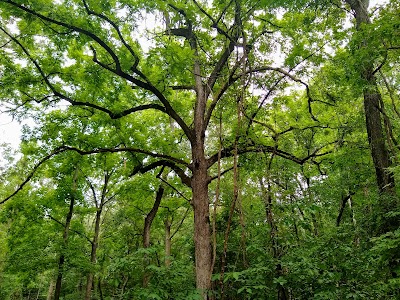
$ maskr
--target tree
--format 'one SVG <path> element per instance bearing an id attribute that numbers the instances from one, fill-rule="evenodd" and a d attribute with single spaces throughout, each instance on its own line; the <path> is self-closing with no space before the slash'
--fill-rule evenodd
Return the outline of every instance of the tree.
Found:
<path id="1" fill-rule="evenodd" d="M 249 183 L 251 191 L 261 190 L 260 182 L 265 186 L 264 207 L 269 227 L 269 249 L 274 249 L 271 277 L 282 299 L 289 297 L 291 290 L 285 287 L 284 244 L 278 237 L 301 242 L 309 232 L 315 239 L 324 234 L 327 220 L 334 210 L 327 199 L 327 211 L 321 214 L 320 198 L 328 197 L 317 189 L 323 185 L 328 170 L 337 170 L 329 166 L 332 154 L 342 147 L 348 135 L 347 120 L 331 120 L 333 110 L 341 109 L 351 116 L 349 105 L 343 109 L 332 95 L 317 92 L 318 78 L 311 84 L 306 81 L 324 63 L 332 56 L 323 49 L 326 45 L 338 48 L 345 39 L 337 20 L 345 18 L 342 11 L 323 1 L 225 1 L 154 1 L 147 3 L 140 1 L 32 1 L 28 4 L 20 1 L 2 0 L 0 4 L 3 22 L 0 28 L 4 42 L 1 61 L 3 69 L 1 99 L 16 117 L 32 115 L 38 125 L 36 129 L 24 131 L 24 141 L 38 141 L 37 146 L 27 154 L 36 163 L 16 191 L 20 191 L 48 161 L 69 152 L 88 157 L 110 153 L 122 174 L 143 178 L 145 172 L 154 178 L 166 169 L 173 171 L 165 181 L 180 179 L 182 184 L 176 191 L 190 189 L 194 218 L 194 256 L 196 268 L 196 284 L 204 299 L 213 297 L 211 276 L 217 265 L 228 281 L 240 278 L 232 266 L 242 268 L 248 284 L 254 270 L 247 271 L 245 220 L 248 206 L 241 204 L 241 197 L 253 202 L 253 197 L 243 197 L 241 187 Z M 109 265 L 118 284 L 109 290 L 124 294 L 132 278 L 122 263 L 112 263 L 103 255 L 100 264 Z M 96 202 L 96 219 L 91 251 L 92 263 L 96 260 L 99 229 L 105 194 L 92 192 Z M 161 200 L 159 196 L 152 211 L 144 208 L 145 225 L 135 220 L 147 248 L 149 229 Z M 145 201 L 144 189 L 154 197 L 154 183 L 140 185 L 132 179 L 132 189 L 141 189 L 134 202 Z M 242 262 L 233 264 L 228 252 L 229 235 L 243 255 Z M 216 185 L 212 235 L 210 228 L 210 186 L 215 179 Z M 330 178 L 338 190 L 353 193 L 351 184 L 360 180 L 348 180 L 342 187 L 336 177 Z M 248 174 L 260 160 L 272 162 L 266 171 L 265 164 L 248 183 Z M 129 253 L 140 251 L 130 244 L 140 239 L 118 235 L 118 246 L 127 238 Z M 142 29 L 141 24 L 147 19 L 155 18 L 164 20 Z M 86 286 L 88 299 L 93 285 L 93 274 L 89 272 Z M 276 50 L 284 58 L 274 65 Z M 289 225 L 282 221 L 294 211 Z M 165 226 L 168 241 L 169 220 L 167 215 Z M 109 175 L 106 170 L 103 187 L 107 186 Z M 227 220 L 227 225 L 216 226 L 220 219 Z M 223 241 L 223 251 L 219 249 L 217 238 Z M 149 39 L 149 45 L 144 44 L 141 34 Z M 112 256 L 112 251 L 122 253 L 112 248 L 104 250 Z M 216 255 L 222 255 L 223 260 L 219 266 Z M 221 193 L 220 184 L 230 187 Z M 274 201 L 279 204 L 278 209 L 272 208 Z M 329 87 L 333 90 L 337 87 L 330 82 Z M 90 183 L 93 191 L 96 179 Z M 223 208 L 216 205 L 221 199 Z M 254 232 L 262 230 L 254 226 Z M 222 238 L 218 231 L 226 233 Z"/>
<path id="2" fill-rule="evenodd" d="M 349 0 L 345 2 L 352 8 L 356 22 L 356 29 L 359 34 L 357 37 L 357 49 L 353 55 L 359 55 L 364 58 L 359 66 L 359 73 L 362 81 L 364 101 L 364 106 L 368 139 L 376 172 L 376 178 L 378 187 L 381 194 L 386 195 L 385 201 L 389 201 L 389 199 L 395 197 L 395 183 L 393 174 L 390 169 L 391 165 L 391 155 L 388 149 L 386 142 L 390 137 L 386 135 L 382 125 L 384 117 L 382 115 L 384 109 L 382 97 L 377 83 L 376 74 L 382 66 L 384 62 L 376 68 L 377 59 L 380 54 L 373 54 L 371 59 L 366 59 L 365 55 L 371 55 L 372 51 L 367 35 L 371 21 L 368 10 L 369 1 L 355 1 Z M 390 224 L 386 224 L 384 231 L 392 227 Z M 386 49 L 380 49 L 384 52 L 390 51 L 387 46 Z M 391 205 L 383 204 L 388 209 Z M 397 205 L 395 200 L 392 204 Z M 397 225 L 393 224 L 394 228 Z"/>
<path id="3" fill-rule="evenodd" d="M 166 155 L 160 141 L 165 140 L 179 147 L 179 143 L 165 127 L 147 147 L 127 138 L 131 146 L 121 146 L 114 142 L 107 145 L 100 145 L 93 141 L 83 149 L 77 147 L 74 140 L 59 141 L 57 151 L 74 151 L 83 155 L 104 152 L 131 152 L 154 159 L 145 165 L 142 159 L 134 170 L 143 172 L 162 166 L 172 168 L 183 182 L 192 189 L 192 203 L 194 211 L 194 226 L 196 277 L 197 287 L 204 291 L 211 289 L 212 257 L 210 233 L 208 186 L 212 178 L 208 171 L 217 161 L 218 155 L 211 149 L 206 151 L 208 128 L 214 120 L 213 113 L 221 101 L 231 103 L 232 98 L 240 103 L 245 95 L 240 90 L 245 87 L 244 82 L 254 73 L 271 71 L 298 82 L 304 83 L 282 69 L 262 66 L 255 57 L 261 54 L 252 50 L 254 45 L 259 43 L 268 47 L 270 30 L 275 26 L 266 19 L 259 25 L 255 25 L 256 11 L 260 8 L 238 0 L 225 5 L 215 4 L 217 9 L 211 14 L 201 2 L 193 1 L 186 6 L 158 1 L 149 6 L 134 1 L 112 5 L 108 2 L 51 3 L 33 2 L 28 6 L 15 1 L 2 1 L 3 16 L 15 18 L 20 34 L 15 36 L 2 26 L 3 33 L 12 43 L 12 56 L 19 57 L 27 63 L 26 75 L 8 90 L 14 104 L 19 105 L 22 94 L 23 107 L 28 108 L 34 101 L 44 108 L 64 100 L 73 119 L 90 118 L 96 120 L 102 119 L 103 125 L 134 124 L 133 131 L 141 126 L 136 122 L 144 122 L 150 109 L 159 120 L 156 124 L 165 124 L 170 120 L 177 125 L 189 148 L 179 153 Z M 146 54 L 130 34 L 135 28 L 135 21 L 130 17 L 139 15 L 145 9 L 157 10 L 166 16 L 166 29 L 161 31 L 161 36 L 154 36 L 155 46 Z M 237 141 L 224 147 L 221 152 L 221 158 L 258 150 L 259 145 L 252 144 L 237 136 Z M 260 145 L 266 150 L 301 163 L 307 159 L 300 159 L 274 147 Z M 6 66 L 15 72 L 19 67 L 10 60 Z M 247 65 L 247 60 L 254 55 L 256 66 Z M 203 28 L 213 28 L 215 34 L 204 34 Z M 122 23 L 117 17 L 121 14 L 131 21 Z M 11 72 L 8 78 L 14 78 Z M 99 131 L 90 126 L 90 130 Z M 186 175 L 189 170 L 192 176 Z M 267 18 L 275 18 L 267 14 Z"/>

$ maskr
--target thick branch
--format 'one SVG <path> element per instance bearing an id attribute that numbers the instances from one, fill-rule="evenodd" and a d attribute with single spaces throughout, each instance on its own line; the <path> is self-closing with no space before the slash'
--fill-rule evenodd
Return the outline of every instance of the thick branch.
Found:
<path id="1" fill-rule="evenodd" d="M 174 86 L 170 86 L 170 88 L 172 88 L 174 90 L 190 90 L 194 91 L 195 90 L 195 86 L 191 85 L 178 85 Z"/>
<path id="2" fill-rule="evenodd" d="M 165 159 L 167 161 L 173 162 L 184 166 L 190 169 L 192 167 L 188 163 L 180 159 L 168 155 L 157 153 L 142 149 L 130 147 L 112 148 L 98 148 L 90 150 L 83 150 L 75 147 L 69 146 L 62 146 L 62 149 L 71 151 L 74 151 L 82 155 L 88 155 L 100 153 L 107 153 L 128 152 L 141 153 L 152 157 Z"/>

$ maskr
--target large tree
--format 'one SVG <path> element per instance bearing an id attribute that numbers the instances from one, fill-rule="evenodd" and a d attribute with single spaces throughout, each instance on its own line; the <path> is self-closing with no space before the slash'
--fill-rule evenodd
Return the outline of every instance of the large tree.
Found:
<path id="1" fill-rule="evenodd" d="M 191 202 L 194 212 L 194 230 L 196 285 L 206 299 L 211 288 L 211 277 L 213 266 L 209 211 L 209 184 L 226 172 L 223 168 L 216 172 L 214 165 L 225 159 L 226 170 L 238 168 L 238 155 L 252 152 L 271 153 L 300 165 L 331 150 L 332 146 L 317 145 L 291 153 L 293 147 L 286 141 L 282 146 L 279 141 L 285 133 L 294 134 L 296 127 L 281 128 L 269 124 L 268 103 L 275 92 L 293 82 L 306 89 L 305 98 L 295 93 L 292 98 L 303 102 L 294 111 L 305 109 L 310 113 L 304 127 L 313 126 L 318 120 L 312 107 L 314 101 L 309 86 L 299 77 L 308 71 L 300 65 L 312 57 L 320 58 L 318 54 L 324 45 L 315 34 L 301 38 L 287 23 L 323 24 L 320 19 L 314 17 L 315 4 L 311 4 L 302 17 L 296 16 L 297 3 L 261 1 L 256 3 L 241 0 L 208 2 L 204 1 L 155 1 L 148 3 L 141 1 L 32 1 L 28 4 L 21 1 L 1 0 L 3 24 L 0 28 L 6 44 L 2 49 L 3 83 L 2 99 L 12 108 L 15 116 L 28 111 L 40 121 L 43 114 L 49 114 L 51 122 L 47 121 L 47 134 L 32 135 L 28 138 L 41 138 L 44 143 L 38 151 L 44 158 L 38 160 L 35 169 L 60 152 L 72 151 L 85 155 L 107 152 L 126 152 L 127 165 L 132 168 L 132 175 L 150 171 L 160 167 L 170 168 L 192 192 Z M 272 65 L 277 47 L 288 52 L 282 68 Z M 292 10 L 283 21 L 278 19 L 281 5 Z M 282 37 L 291 36 L 293 41 L 303 41 L 291 48 Z M 266 90 L 262 97 L 254 96 L 253 89 Z M 144 29 L 140 22 L 150 22 L 146 19 L 158 20 Z M 57 134 L 72 124 L 74 129 L 65 134 Z M 50 111 L 61 108 L 68 113 L 57 115 Z M 324 27 L 315 25 L 315 32 L 324 32 Z M 103 135 L 109 135 L 109 139 L 98 139 Z M 18 190 L 30 179 L 30 174 Z"/>

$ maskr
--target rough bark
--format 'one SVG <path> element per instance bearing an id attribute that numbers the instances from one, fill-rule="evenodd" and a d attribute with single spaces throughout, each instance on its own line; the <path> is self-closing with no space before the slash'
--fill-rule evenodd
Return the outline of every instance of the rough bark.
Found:
<path id="1" fill-rule="evenodd" d="M 391 165 L 390 154 L 385 142 L 386 140 L 385 132 L 382 126 L 382 97 L 377 84 L 374 67 L 374 61 L 366 60 L 360 66 L 360 76 L 364 83 L 363 89 L 364 103 L 364 108 L 366 120 L 366 125 L 369 143 L 376 174 L 376 179 L 380 195 L 380 201 L 378 209 L 378 213 L 383 217 L 381 222 L 377 228 L 377 233 L 380 234 L 392 231 L 398 229 L 400 225 L 400 219 L 396 216 L 388 218 L 387 213 L 397 209 L 398 205 L 398 201 L 395 189 L 395 183 L 392 171 L 389 169 Z M 363 33 L 363 26 L 371 23 L 368 12 L 369 0 L 346 0 L 353 11 L 356 21 L 356 28 L 358 32 Z M 397 277 L 399 261 L 398 256 L 395 255 L 389 259 L 389 267 L 393 277 Z M 358 44 L 361 51 L 369 47 L 367 39 Z"/>
<path id="2" fill-rule="evenodd" d="M 209 211 L 208 186 L 207 164 L 204 155 L 204 149 L 202 144 L 192 149 L 194 165 L 192 183 L 192 191 L 193 197 L 192 201 L 194 212 L 194 232 L 195 254 L 196 276 L 196 286 L 202 293 L 204 299 L 208 299 L 207 293 L 211 288 L 211 272 L 212 257 Z"/>
<path id="3" fill-rule="evenodd" d="M 381 96 L 374 73 L 374 68 L 373 61 L 365 61 L 360 67 L 360 76 L 364 83 L 363 91 L 367 133 L 372 157 L 376 173 L 376 179 L 379 190 L 381 194 L 385 194 L 391 196 L 395 196 L 395 184 L 392 172 L 388 169 L 391 165 L 390 156 L 389 152 L 385 143 L 386 137 L 382 125 L 382 118 L 380 110 L 382 100 Z M 368 12 L 369 0 L 345 0 L 350 6 L 354 13 L 356 21 L 356 28 L 359 33 L 363 31 L 362 25 L 371 23 Z M 369 46 L 365 39 L 360 43 L 359 48 L 361 51 Z"/>
<path id="4" fill-rule="evenodd" d="M 208 167 L 209 167 L 205 154 L 205 133 L 207 125 L 205 118 L 206 116 L 206 107 L 208 94 L 202 80 L 200 62 L 197 57 L 199 57 L 196 42 L 192 39 L 192 47 L 195 51 L 195 59 L 193 69 L 195 76 L 195 83 L 196 99 L 194 111 L 193 134 L 194 139 L 191 141 L 192 161 L 192 178 L 191 182 L 192 194 L 192 202 L 194 213 L 194 233 L 195 255 L 196 283 L 197 290 L 200 290 L 203 299 L 210 299 L 208 291 L 212 289 L 211 280 L 212 254 L 210 224 L 208 188 L 209 182 Z M 213 85 L 209 84 L 210 88 Z"/>

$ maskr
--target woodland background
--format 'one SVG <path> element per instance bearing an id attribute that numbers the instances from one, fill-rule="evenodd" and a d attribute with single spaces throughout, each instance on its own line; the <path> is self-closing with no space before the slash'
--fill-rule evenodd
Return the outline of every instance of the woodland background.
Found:
<path id="1" fill-rule="evenodd" d="M 295 1 L 245 0 L 153 0 L 98 0 L 0 0 L 0 97 L 2 110 L 21 123 L 31 119 L 24 128 L 19 150 L 3 143 L 0 178 L 0 299 L 400 299 L 399 158 L 400 106 L 400 1 L 394 0 L 370 6 L 367 0 L 299 0 Z"/>

